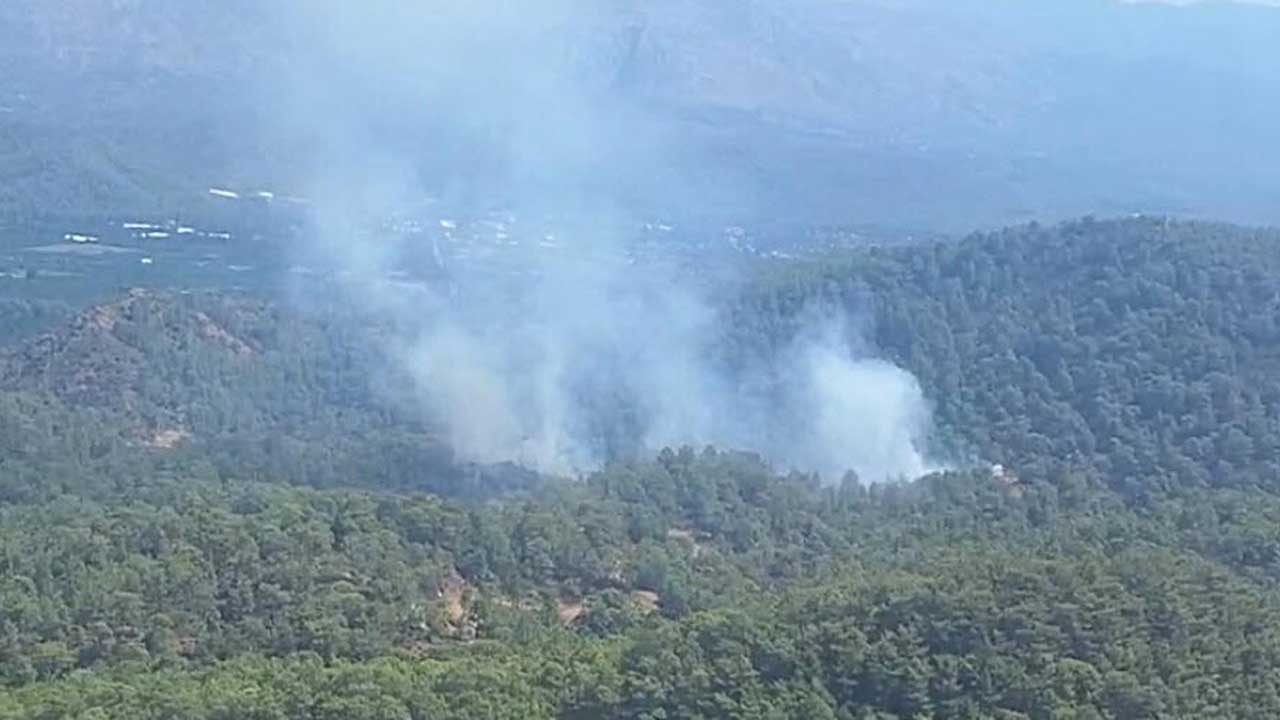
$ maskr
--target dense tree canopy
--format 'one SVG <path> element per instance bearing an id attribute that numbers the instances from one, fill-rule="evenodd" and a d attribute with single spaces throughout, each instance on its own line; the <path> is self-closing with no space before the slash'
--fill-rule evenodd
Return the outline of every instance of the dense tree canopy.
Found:
<path id="1" fill-rule="evenodd" d="M 1020 228 L 939 244 L 876 250 L 775 270 L 730 303 L 721 346 L 727 368 L 785 340 L 813 303 L 834 304 L 861 318 L 879 351 L 917 374 L 936 410 L 936 450 L 957 469 L 904 483 L 868 485 L 775 471 L 751 454 L 677 447 L 573 479 L 538 478 L 511 468 L 457 468 L 425 422 L 368 384 L 366 347 L 338 317 L 293 318 L 280 308 L 240 298 L 133 293 L 11 349 L 0 380 L 0 718 L 909 718 L 1268 718 L 1280 715 L 1280 501 L 1274 468 L 1280 440 L 1280 358 L 1275 317 L 1280 289 L 1275 233 L 1145 218 Z M 13 327 L 30 326 L 40 314 L 19 303 L 2 311 Z"/>

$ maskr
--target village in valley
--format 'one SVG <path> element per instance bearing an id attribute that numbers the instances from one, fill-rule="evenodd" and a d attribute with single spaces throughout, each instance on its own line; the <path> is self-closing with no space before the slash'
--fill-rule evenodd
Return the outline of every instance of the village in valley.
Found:
<path id="1" fill-rule="evenodd" d="M 74 288 L 90 295 L 123 286 L 265 288 L 278 287 L 286 277 L 320 278 L 347 273 L 342 256 L 364 243 L 394 248 L 394 266 L 385 268 L 390 282 L 421 284 L 447 277 L 465 282 L 491 276 L 535 275 L 547 260 L 681 268 L 699 273 L 712 269 L 729 273 L 742 265 L 816 257 L 857 245 L 910 242 L 912 235 L 874 230 L 737 224 L 703 219 L 653 217 L 637 219 L 555 216 L 525 217 L 501 205 L 476 210 L 429 196 L 361 227 L 350 237 L 332 238 L 312 200 L 301 195 L 266 189 L 245 189 L 216 185 L 209 187 L 202 204 L 210 210 L 166 217 L 130 216 L 32 224 L 29 228 L 10 228 L 0 238 L 0 280 L 25 280 L 20 292 L 41 294 L 39 285 L 50 284 L 49 291 L 64 292 Z"/>

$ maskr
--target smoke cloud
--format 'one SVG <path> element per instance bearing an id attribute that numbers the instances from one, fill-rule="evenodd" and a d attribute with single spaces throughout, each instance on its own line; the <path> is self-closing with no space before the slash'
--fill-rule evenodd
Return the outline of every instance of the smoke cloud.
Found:
<path id="1" fill-rule="evenodd" d="M 836 476 L 851 469 L 866 481 L 919 476 L 931 468 L 921 449 L 929 428 L 929 412 L 918 383 L 905 371 L 856 351 L 842 309 L 817 311 L 782 349 L 752 364 L 727 362 L 723 319 L 701 273 L 639 259 L 627 252 L 631 230 L 649 220 L 624 201 L 631 194 L 684 182 L 680 146 L 644 111 L 616 99 L 609 86 L 624 69 L 628 36 L 590 33 L 598 7 L 562 0 L 528 6 L 495 0 L 358 3 L 310 0 L 293 4 L 298 62 L 289 73 L 263 81 L 269 123 L 317 141 L 313 196 L 318 228 L 314 241 L 299 250 L 299 262 L 339 276 L 344 299 L 397 328 L 386 352 L 408 383 L 401 391 L 441 430 L 460 459 L 477 463 L 515 462 L 540 471 L 570 474 L 666 446 L 709 444 L 758 452 L 779 466 Z M 473 262 L 445 263 L 440 243 L 460 248 Z M 670 217 L 695 215 L 699 199 L 691 195 Z"/>

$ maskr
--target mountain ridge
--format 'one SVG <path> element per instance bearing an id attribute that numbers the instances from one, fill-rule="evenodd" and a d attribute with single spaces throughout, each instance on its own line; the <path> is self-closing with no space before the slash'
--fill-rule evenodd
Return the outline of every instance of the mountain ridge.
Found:
<path id="1" fill-rule="evenodd" d="M 9 5 L 7 56 L 17 69 L 0 88 L 0 140 L 8 133 L 20 158 L 34 122 L 62 125 L 67 140 L 41 140 L 68 165 L 48 174 L 46 198 L 65 192 L 85 199 L 77 173 L 82 167 L 110 195 L 146 205 L 172 191 L 154 180 L 170 176 L 191 205 L 205 188 L 233 179 L 300 186 L 341 179 L 341 163 L 315 166 L 314 153 L 363 125 L 375 130 L 375 151 L 405 158 L 428 193 L 473 183 L 468 192 L 494 200 L 540 192 L 514 185 L 508 152 L 527 152 L 534 168 L 599 157 L 594 185 L 613 184 L 637 190 L 614 200 L 641 210 L 688 209 L 712 214 L 919 225 L 950 230 L 1095 212 L 1146 211 L 1216 216 L 1248 222 L 1275 222 L 1268 205 L 1274 110 L 1280 106 L 1280 82 L 1256 61 L 1275 52 L 1265 38 L 1280 27 L 1280 12 L 1251 6 L 1135 6 L 1109 2 L 1032 4 L 825 2 L 759 3 L 730 11 L 709 0 L 673 0 L 650 7 L 618 2 L 579 13 L 575 3 L 550 5 L 542 22 L 517 23 L 510 14 L 485 15 L 495 31 L 445 39 L 441 30 L 477 21 L 450 4 L 436 20 L 388 3 L 351 12 L 328 5 L 186 4 L 162 9 L 147 3 L 79 4 L 63 1 Z M 544 121 L 529 118 L 556 109 L 545 97 L 500 97 L 504 90 L 547 80 L 563 84 L 552 95 L 573 101 Z M 134 126 L 189 139 L 180 156 L 128 130 Z M 576 123 L 585 140 L 557 141 L 551 121 Z M 633 133 L 655 143 L 642 154 L 609 135 Z M 698 208 L 665 189 L 675 184 L 704 197 Z M 493 57 L 471 69 L 450 67 L 449 57 Z M 87 161 L 106 150 L 124 177 Z M 511 128 L 470 127 L 486 117 L 505 117 Z M 424 99 L 451 109 L 447 115 L 421 108 Z"/>

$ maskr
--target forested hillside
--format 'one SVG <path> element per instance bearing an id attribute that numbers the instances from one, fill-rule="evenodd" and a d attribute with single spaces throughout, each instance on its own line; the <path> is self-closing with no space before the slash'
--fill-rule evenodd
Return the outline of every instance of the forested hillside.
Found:
<path id="1" fill-rule="evenodd" d="M 1275 469 L 1280 438 L 1279 233 L 1148 218 L 1014 228 L 946 243 L 866 250 L 814 263 L 775 265 L 727 304 L 719 347 L 726 367 L 753 362 L 796 332 L 806 307 L 835 304 L 860 320 L 880 353 L 916 374 L 935 408 L 935 451 L 956 469 L 897 485 L 780 472 L 735 449 L 672 448 L 574 479 L 540 478 L 513 468 L 457 467 L 427 419 L 401 403 L 374 351 L 378 326 L 231 295 L 134 293 L 80 313 L 18 303 L 3 307 L 6 326 L 49 333 L 12 344 L 0 366 L 0 718 L 479 718 L 1270 718 L 1280 715 L 1280 498 Z"/>
<path id="2" fill-rule="evenodd" d="M 866 310 L 876 345 L 919 377 L 962 456 L 1009 464 L 1027 476 L 1058 478 L 1075 470 L 1106 483 L 1130 500 L 1210 486 L 1276 489 L 1280 435 L 1280 253 L 1280 232 L 1140 217 L 1119 222 L 1082 221 L 1049 228 L 1021 227 L 925 248 L 875 251 L 777 277 L 770 290 L 747 300 L 730 323 L 745 346 L 782 330 L 777 326 L 816 296 Z"/>
<path id="3" fill-rule="evenodd" d="M 379 329 L 316 311 L 303 315 L 257 299 L 213 293 L 182 294 L 133 290 L 120 299 L 81 311 L 48 332 L 11 347 L 0 361 L 0 386 L 6 398 L 27 408 L 14 414 L 15 432 L 3 439 L 22 453 L 10 456 L 10 464 L 41 475 L 43 460 L 26 465 L 22 459 L 48 452 L 47 458 L 83 458 L 95 464 L 125 457 L 131 462 L 160 457 L 189 456 L 213 465 L 220 475 L 322 486 L 356 486 L 415 489 L 464 494 L 462 483 L 495 478 L 489 470 L 456 468 L 450 452 L 412 409 L 394 400 L 392 371 L 380 362 L 374 342 Z M 16 329 L 49 324 L 62 315 L 61 309 L 14 301 L 5 321 Z M 4 480 L 0 492 L 24 495 L 43 492 L 40 485 Z M 97 493 L 92 484 L 80 484 L 81 493 Z"/>

